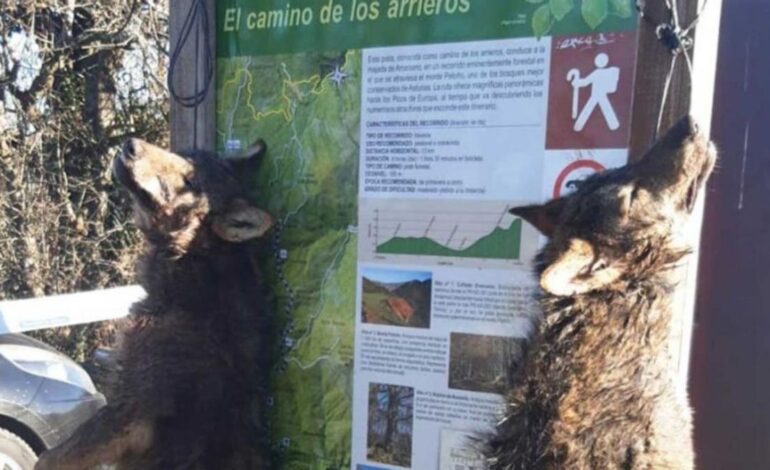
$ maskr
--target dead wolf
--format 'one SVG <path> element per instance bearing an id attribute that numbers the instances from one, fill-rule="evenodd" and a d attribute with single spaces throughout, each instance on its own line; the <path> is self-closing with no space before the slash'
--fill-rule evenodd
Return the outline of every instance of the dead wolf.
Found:
<path id="1" fill-rule="evenodd" d="M 536 258 L 536 273 L 540 282 L 543 317 L 523 364 L 517 370 L 504 415 L 484 448 L 492 470 L 693 469 L 694 461 L 691 437 L 691 413 L 686 396 L 675 388 L 675 367 L 669 345 L 671 320 L 677 315 L 670 298 L 675 285 L 674 268 L 688 252 L 680 234 L 717 159 L 715 150 L 690 117 L 682 119 L 637 162 L 587 178 L 573 194 L 539 205 L 520 207 L 510 210 L 538 228 L 550 240 Z"/>
<path id="2" fill-rule="evenodd" d="M 59 447 L 41 455 L 36 470 L 84 470 L 99 465 L 115 465 L 120 469 L 164 470 L 181 469 L 269 469 L 265 431 L 261 418 L 267 367 L 265 337 L 268 314 L 261 279 L 246 241 L 260 237 L 273 225 L 270 215 L 253 205 L 235 175 L 258 162 L 266 147 L 261 140 L 237 162 L 224 161 L 212 154 L 198 152 L 180 156 L 136 139 L 127 141 L 113 167 L 115 179 L 132 195 L 137 225 L 146 239 L 147 248 L 139 267 L 139 277 L 148 297 L 133 306 L 131 320 L 120 347 L 120 368 L 111 402 Z"/>

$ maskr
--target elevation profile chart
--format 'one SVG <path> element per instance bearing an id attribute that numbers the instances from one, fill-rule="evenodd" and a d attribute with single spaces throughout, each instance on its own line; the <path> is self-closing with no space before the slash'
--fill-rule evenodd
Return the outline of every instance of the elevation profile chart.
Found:
<path id="1" fill-rule="evenodd" d="M 422 260 L 462 265 L 519 264 L 528 257 L 536 241 L 521 219 L 510 214 L 511 203 L 451 201 L 432 202 L 390 201 L 369 201 L 361 210 L 362 227 L 365 232 L 360 241 L 368 245 L 363 252 L 368 252 L 373 259 L 389 259 L 394 262 L 419 259 L 424 257 L 431 258 Z"/>
<path id="2" fill-rule="evenodd" d="M 437 218 L 433 215 L 427 223 L 424 236 L 399 236 L 398 231 L 405 223 L 399 221 L 392 237 L 388 240 L 376 246 L 375 253 L 384 254 L 430 256 L 443 256 L 471 258 L 519 260 L 522 224 L 521 219 L 514 219 L 507 228 L 495 227 L 472 243 L 467 240 L 483 231 L 470 229 L 480 229 L 480 227 L 469 227 L 474 223 L 469 223 L 467 228 L 456 224 L 450 230 L 433 228 L 437 236 L 449 234 L 443 243 L 431 238 L 431 229 Z M 379 213 L 375 218 L 377 233 L 380 228 Z M 457 243 L 452 243 L 457 236 Z"/>

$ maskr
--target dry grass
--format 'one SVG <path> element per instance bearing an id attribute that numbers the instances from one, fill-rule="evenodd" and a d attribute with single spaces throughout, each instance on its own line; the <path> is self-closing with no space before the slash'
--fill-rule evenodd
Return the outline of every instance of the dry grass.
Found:
<path id="1" fill-rule="evenodd" d="M 162 1 L 113 2 L 109 1 L 77 2 L 42 0 L 34 1 L 12 1 L 0 3 L 0 300 L 95 289 L 129 283 L 133 280 L 133 264 L 138 248 L 139 236 L 131 224 L 128 203 L 111 180 L 111 163 L 120 143 L 128 136 L 138 136 L 164 145 L 168 139 L 168 104 L 165 83 L 167 28 L 166 4 Z M 106 323 L 39 331 L 36 335 L 81 361 L 95 346 L 113 341 L 115 328 Z M 18 38 L 24 38 L 30 49 L 20 50 Z"/>

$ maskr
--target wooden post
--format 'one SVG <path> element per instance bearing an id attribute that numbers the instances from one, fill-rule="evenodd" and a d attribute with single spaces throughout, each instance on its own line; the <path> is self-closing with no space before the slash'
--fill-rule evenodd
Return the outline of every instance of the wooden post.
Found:
<path id="1" fill-rule="evenodd" d="M 635 74 L 635 93 L 631 125 L 630 160 L 638 159 L 653 141 L 666 80 L 672 57 L 671 53 L 661 42 L 656 33 L 656 26 L 669 20 L 665 0 L 646 0 L 645 17 L 640 19 L 637 66 Z M 718 34 L 721 0 L 710 0 L 708 7 L 696 30 L 696 43 L 693 58 L 693 75 L 695 82 L 691 84 L 684 56 L 679 56 L 672 78 L 661 124 L 661 134 L 683 114 L 693 114 L 707 132 L 711 117 L 711 96 L 713 90 L 716 62 L 716 41 Z M 215 98 L 216 80 L 212 80 L 207 96 L 197 109 L 187 108 L 171 99 L 171 148 L 177 151 L 194 148 L 214 150 L 216 145 Z M 691 262 L 682 269 L 685 279 L 677 293 L 676 302 L 687 314 L 683 324 L 675 326 L 682 388 L 686 385 L 696 281 L 697 261 L 694 255 Z M 192 95 L 196 89 L 196 73 L 198 87 L 202 86 L 204 79 L 203 56 L 196 58 L 196 33 L 194 29 L 182 50 L 176 65 L 175 86 L 179 95 Z M 173 0 L 170 4 L 170 43 L 172 52 L 180 39 L 184 22 L 190 9 L 197 0 Z M 677 0 L 680 26 L 687 27 L 698 11 L 704 0 Z M 205 0 L 210 28 L 209 44 L 214 58 L 216 49 L 216 0 Z M 694 248 L 698 247 L 703 205 L 701 201 L 693 218 L 691 238 Z M 702 50 L 697 44 L 703 43 Z"/>
<path id="2" fill-rule="evenodd" d="M 693 61 L 692 84 L 684 56 L 679 55 L 669 90 L 660 130 L 661 135 L 679 118 L 687 113 L 693 115 L 708 136 L 710 128 L 716 66 L 716 57 L 721 7 L 721 0 L 710 0 L 696 29 L 694 50 L 690 51 Z M 638 55 L 631 129 L 630 160 L 639 158 L 653 141 L 666 79 L 669 70 L 672 54 L 659 40 L 655 30 L 657 25 L 668 20 L 665 0 L 648 0 L 645 10 L 645 18 L 640 18 Z M 673 325 L 672 346 L 677 361 L 679 385 L 682 390 L 686 389 L 688 374 L 697 282 L 698 252 L 703 214 L 703 194 L 690 223 L 687 236 L 695 252 L 681 269 L 682 281 L 674 296 L 674 310 L 684 312 L 680 323 Z M 704 0 L 678 0 L 680 26 L 687 27 L 703 4 Z"/>
<path id="3" fill-rule="evenodd" d="M 664 89 L 665 80 L 671 63 L 672 54 L 661 42 L 655 31 L 658 24 L 669 21 L 665 0 L 647 0 L 644 10 L 644 18 L 639 19 L 639 37 L 631 129 L 630 156 L 631 160 L 640 157 L 653 141 Z M 678 119 L 689 111 L 690 101 L 690 81 L 684 56 L 679 55 L 672 79 L 661 125 L 661 134 Z M 680 0 L 673 3 L 678 6 L 680 22 L 685 26 L 695 16 L 698 6 L 699 0 Z"/>
<path id="4" fill-rule="evenodd" d="M 690 99 L 688 106 L 689 113 L 696 118 L 705 134 L 711 136 L 711 127 L 716 75 L 717 56 L 722 4 L 722 0 L 700 0 L 697 4 L 699 8 L 707 1 L 708 5 L 699 22 L 695 34 L 696 48 L 693 52 L 693 80 L 688 95 Z M 698 266 L 704 211 L 704 202 L 709 196 L 708 190 L 703 190 L 696 207 L 690 225 L 688 234 L 694 254 L 685 268 L 685 277 L 678 294 L 679 308 L 688 313 L 681 326 L 679 363 L 680 385 L 683 390 L 687 388 L 688 382 L 693 330 L 695 326 L 696 291 L 698 286 Z"/>
<path id="5" fill-rule="evenodd" d="M 170 120 L 171 150 L 180 151 L 194 148 L 206 150 L 215 150 L 216 142 L 215 104 L 216 88 L 215 78 L 211 81 L 207 96 L 197 108 L 186 108 L 171 98 Z M 174 85 L 178 95 L 187 96 L 196 93 L 196 74 L 198 88 L 203 87 L 205 75 L 203 49 L 206 45 L 204 36 L 194 27 L 182 49 L 176 64 Z M 169 4 L 170 51 L 174 50 L 181 38 L 184 23 L 190 10 L 198 0 L 171 0 Z M 205 0 L 210 30 L 208 45 L 214 62 L 216 54 L 216 0 Z M 199 34 L 201 54 L 196 58 L 196 34 Z"/>

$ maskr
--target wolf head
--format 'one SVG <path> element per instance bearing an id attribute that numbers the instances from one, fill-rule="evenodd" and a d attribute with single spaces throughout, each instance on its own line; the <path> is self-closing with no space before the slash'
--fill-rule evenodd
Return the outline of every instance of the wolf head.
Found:
<path id="1" fill-rule="evenodd" d="M 676 249 L 676 239 L 694 208 L 698 194 L 713 169 L 716 158 L 715 149 L 690 117 L 684 117 L 639 160 L 624 167 L 597 174 L 580 183 L 576 192 L 540 205 L 517 207 L 510 211 L 529 222 L 550 239 L 539 258 L 540 284 L 547 293 L 562 296 L 580 294 L 596 290 L 622 288 L 630 278 L 643 272 L 645 267 L 653 264 L 653 258 L 659 258 Z M 685 248 L 680 246 L 679 253 Z"/>
<path id="2" fill-rule="evenodd" d="M 129 139 L 125 143 L 120 154 L 113 162 L 113 172 L 118 182 L 128 190 L 134 202 L 136 222 L 152 244 L 169 251 L 173 256 L 181 256 L 189 252 L 209 247 L 215 243 L 237 243 L 260 237 L 272 226 L 272 219 L 269 214 L 253 205 L 249 200 L 245 189 L 239 181 L 236 175 L 256 165 L 266 150 L 265 144 L 260 139 L 238 159 L 226 161 L 211 153 L 199 152 L 182 156 L 165 150 L 138 139 Z"/>

